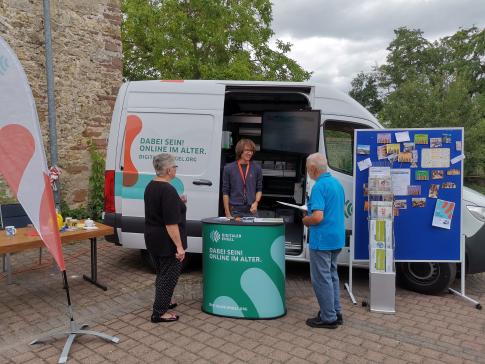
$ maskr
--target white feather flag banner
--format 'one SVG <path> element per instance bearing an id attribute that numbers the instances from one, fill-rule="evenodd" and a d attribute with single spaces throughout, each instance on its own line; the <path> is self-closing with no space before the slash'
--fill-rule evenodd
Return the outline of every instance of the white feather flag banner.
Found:
<path id="1" fill-rule="evenodd" d="M 0 173 L 16 196 L 29 217 L 44 243 L 56 261 L 61 271 L 65 270 L 64 260 L 57 221 L 53 195 L 49 179 L 49 175 L 37 113 L 33 96 L 24 71 L 18 59 L 13 51 L 0 36 Z"/>

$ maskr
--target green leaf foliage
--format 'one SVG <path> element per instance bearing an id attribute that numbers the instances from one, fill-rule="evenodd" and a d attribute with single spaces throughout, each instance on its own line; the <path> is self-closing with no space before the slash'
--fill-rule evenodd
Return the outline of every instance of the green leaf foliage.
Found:
<path id="1" fill-rule="evenodd" d="M 301 81 L 308 79 L 311 75 L 286 55 L 291 49 L 291 44 L 277 40 L 275 50 L 269 46 L 270 39 L 274 34 L 270 26 L 272 19 L 272 4 L 270 0 L 122 0 L 123 19 L 122 24 L 122 37 L 124 60 L 124 77 L 128 80 L 161 79 L 217 79 Z"/>
<path id="2" fill-rule="evenodd" d="M 105 161 L 103 155 L 96 149 L 94 144 L 90 143 L 89 146 L 89 151 L 91 159 L 91 174 L 89 178 L 89 185 L 88 204 L 87 209 L 90 216 L 95 220 L 101 220 L 104 204 L 104 183 Z"/>
<path id="3" fill-rule="evenodd" d="M 77 219 L 81 219 L 92 218 L 93 220 L 100 221 L 102 217 L 102 213 L 104 208 L 104 183 L 105 161 L 103 156 L 96 148 L 94 144 L 90 142 L 88 145 L 88 150 L 90 154 L 91 162 L 91 173 L 89 179 L 89 189 L 87 206 L 83 206 L 75 208 L 70 208 L 63 197 L 61 201 L 61 214 L 65 217 L 71 217 Z"/>
<path id="4" fill-rule="evenodd" d="M 395 37 L 389 45 L 386 62 L 368 73 L 360 73 L 353 79 L 350 94 L 376 115 L 385 126 L 400 128 L 454 127 L 465 127 L 465 176 L 485 175 L 485 147 L 483 143 L 485 139 L 485 30 L 473 27 L 468 29 L 461 29 L 453 35 L 431 42 L 426 39 L 422 31 L 403 28 L 395 29 Z"/>

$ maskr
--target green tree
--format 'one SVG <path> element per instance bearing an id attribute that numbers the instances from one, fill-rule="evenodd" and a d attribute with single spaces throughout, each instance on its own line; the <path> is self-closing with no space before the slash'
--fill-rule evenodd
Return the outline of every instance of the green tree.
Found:
<path id="1" fill-rule="evenodd" d="M 361 80 L 376 79 L 372 95 L 378 95 L 382 105 L 377 116 L 383 124 L 398 128 L 429 127 L 465 127 L 465 175 L 485 174 L 485 147 L 482 142 L 485 138 L 485 30 L 474 27 L 467 29 L 462 29 L 451 36 L 432 42 L 425 38 L 422 31 L 403 28 L 395 29 L 395 37 L 387 48 L 389 52 L 385 63 L 368 73 L 362 73 L 353 78 L 351 94 L 360 96 L 359 91 L 363 89 Z M 370 108 L 368 103 L 363 102 L 364 106 Z"/>
<path id="2" fill-rule="evenodd" d="M 382 100 L 379 94 L 379 87 L 377 77 L 374 73 L 367 73 L 361 72 L 352 80 L 351 85 L 352 87 L 349 93 L 349 95 L 370 111 L 372 114 L 377 115 L 382 108 Z"/>
<path id="3" fill-rule="evenodd" d="M 221 79 L 264 80 L 285 80 L 302 81 L 307 79 L 312 75 L 287 56 L 291 48 L 291 44 L 277 40 L 275 50 L 269 47 L 270 38 L 275 34 L 270 27 L 272 19 L 272 5 L 270 0 L 122 0 L 123 19 L 122 26 L 122 37 L 124 60 L 124 77 L 129 80 L 150 79 Z"/>

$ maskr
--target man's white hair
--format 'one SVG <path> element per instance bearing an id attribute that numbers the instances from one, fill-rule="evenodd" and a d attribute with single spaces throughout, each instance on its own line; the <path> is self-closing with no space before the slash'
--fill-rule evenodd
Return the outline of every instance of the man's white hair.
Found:
<path id="1" fill-rule="evenodd" d="M 327 170 L 327 160 L 325 156 L 323 154 L 319 153 L 315 153 L 310 155 L 307 157 L 307 167 L 311 165 L 315 166 L 318 171 L 321 172 L 326 172 Z"/>

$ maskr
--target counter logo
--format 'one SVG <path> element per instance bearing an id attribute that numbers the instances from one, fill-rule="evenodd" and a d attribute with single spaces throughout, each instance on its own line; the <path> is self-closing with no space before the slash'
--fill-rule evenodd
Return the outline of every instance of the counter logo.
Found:
<path id="1" fill-rule="evenodd" d="M 210 236 L 211 240 L 215 243 L 216 243 L 220 240 L 221 236 L 219 232 L 217 230 L 213 230 L 212 232 L 211 230 Z"/>

